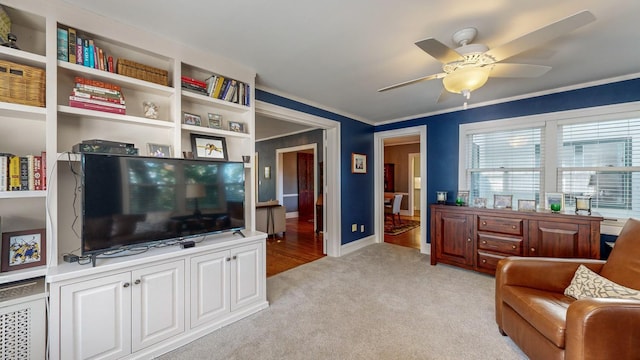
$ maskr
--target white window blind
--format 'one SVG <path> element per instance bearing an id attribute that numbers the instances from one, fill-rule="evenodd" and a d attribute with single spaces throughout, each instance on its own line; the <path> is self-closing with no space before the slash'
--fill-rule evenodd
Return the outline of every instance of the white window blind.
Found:
<path id="1" fill-rule="evenodd" d="M 558 127 L 558 187 L 565 195 L 565 200 L 568 208 L 575 205 L 575 196 L 587 195 L 592 197 L 592 209 L 605 217 L 624 218 L 640 216 L 640 119 L 596 121 L 587 123 L 562 125 Z"/>
<path id="2" fill-rule="evenodd" d="M 508 130 L 467 134 L 466 139 L 466 179 L 471 199 L 480 198 L 486 198 L 488 207 L 493 206 L 493 195 L 513 195 L 512 206 L 516 209 L 518 200 L 535 200 L 540 205 L 540 190 L 543 186 L 544 172 L 544 130 L 541 126 L 533 128 Z"/>

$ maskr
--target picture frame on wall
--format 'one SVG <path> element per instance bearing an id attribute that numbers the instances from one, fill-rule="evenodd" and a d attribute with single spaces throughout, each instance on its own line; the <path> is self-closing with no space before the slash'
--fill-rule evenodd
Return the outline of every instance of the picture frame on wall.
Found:
<path id="1" fill-rule="evenodd" d="M 33 229 L 29 230 L 6 232 L 2 234 L 2 247 L 0 252 L 1 256 L 0 263 L 0 271 L 5 272 L 46 265 L 46 233 L 45 229 Z"/>
<path id="2" fill-rule="evenodd" d="M 158 157 L 172 157 L 172 149 L 171 145 L 159 144 L 147 143 L 148 153 L 149 156 Z"/>
<path id="3" fill-rule="evenodd" d="M 494 195 L 494 203 L 493 207 L 497 209 L 511 209 L 512 207 L 512 195 Z"/>
<path id="4" fill-rule="evenodd" d="M 228 161 L 228 156 L 226 144 L 226 139 L 223 137 L 219 137 L 192 133 L 191 136 L 192 151 L 195 159 L 203 159 L 224 161 Z"/>
<path id="5" fill-rule="evenodd" d="M 367 154 L 352 153 L 352 165 L 351 167 L 352 173 L 366 174 L 367 172 Z"/>

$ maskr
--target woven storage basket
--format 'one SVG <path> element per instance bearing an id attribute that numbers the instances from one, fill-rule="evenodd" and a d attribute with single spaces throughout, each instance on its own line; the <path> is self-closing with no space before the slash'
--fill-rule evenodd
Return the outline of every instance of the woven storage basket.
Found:
<path id="1" fill-rule="evenodd" d="M 123 75 L 147 81 L 166 86 L 168 86 L 168 71 L 156 68 L 124 59 L 118 59 L 117 64 L 117 73 Z"/>
<path id="2" fill-rule="evenodd" d="M 45 70 L 2 60 L 0 60 L 0 101 L 22 104 L 41 107 L 45 107 Z"/>

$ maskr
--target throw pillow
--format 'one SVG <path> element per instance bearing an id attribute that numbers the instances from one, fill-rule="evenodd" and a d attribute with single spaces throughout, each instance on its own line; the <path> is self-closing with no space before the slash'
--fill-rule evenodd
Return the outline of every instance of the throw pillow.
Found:
<path id="1" fill-rule="evenodd" d="M 589 298 L 607 298 L 630 299 L 640 300 L 640 291 L 625 287 L 607 279 L 592 271 L 583 265 L 580 265 L 575 273 L 570 285 L 566 288 L 564 294 L 576 299 Z"/>

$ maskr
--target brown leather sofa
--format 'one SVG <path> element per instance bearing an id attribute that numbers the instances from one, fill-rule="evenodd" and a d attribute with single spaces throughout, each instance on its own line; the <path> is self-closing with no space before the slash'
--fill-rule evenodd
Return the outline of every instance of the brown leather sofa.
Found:
<path id="1" fill-rule="evenodd" d="M 569 286 L 579 265 L 583 264 L 591 270 L 616 283 L 632 289 L 640 289 L 640 220 L 629 219 L 621 232 L 607 261 L 576 259 L 510 257 L 499 261 L 496 273 L 496 290 L 495 294 L 496 320 L 500 332 L 510 337 L 530 359 L 593 359 L 640 359 L 640 300 L 601 298 L 585 298 L 578 300 L 564 295 L 565 288 Z"/>

